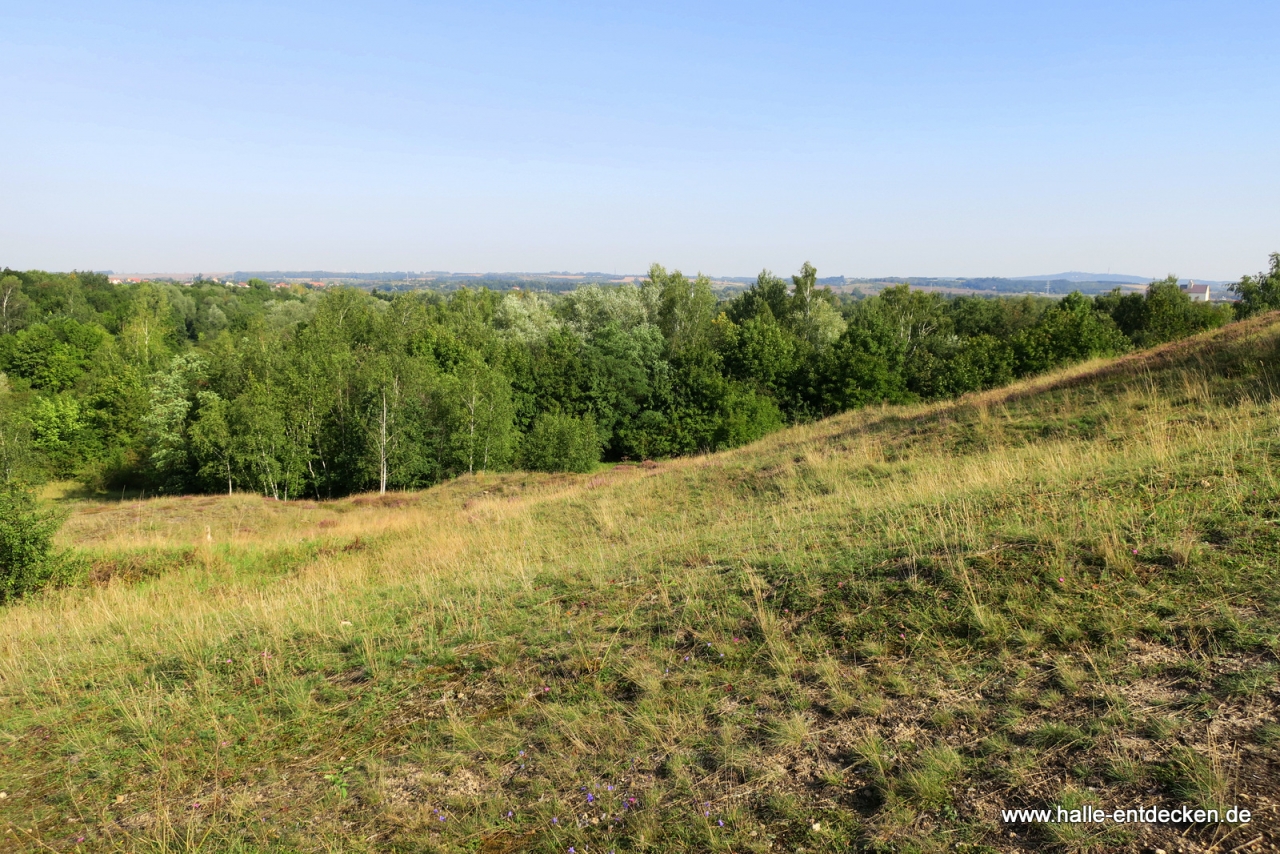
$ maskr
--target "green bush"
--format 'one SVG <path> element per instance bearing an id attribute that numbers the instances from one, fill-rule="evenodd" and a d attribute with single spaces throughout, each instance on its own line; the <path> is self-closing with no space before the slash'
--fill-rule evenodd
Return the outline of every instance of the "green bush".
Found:
<path id="1" fill-rule="evenodd" d="M 0 487 L 0 602 L 10 601 L 61 580 L 67 567 L 65 563 L 54 551 L 53 538 L 61 522 L 57 515 L 39 510 L 34 494 L 29 489 L 14 485 Z"/>
<path id="2" fill-rule="evenodd" d="M 542 413 L 537 418 L 529 434 L 524 438 L 523 453 L 524 467 L 529 470 L 552 472 L 588 472 L 600 461 L 602 446 L 593 418 L 589 415 L 581 418 L 568 415 L 552 413 Z"/>
<path id="3" fill-rule="evenodd" d="M 1033 327 L 1024 330 L 1013 338 L 1012 343 L 1016 361 L 1015 375 L 1026 376 L 1044 372 L 1073 363 L 1101 356 L 1113 356 L 1124 352 L 1130 347 L 1129 342 L 1109 315 L 1094 309 L 1092 301 L 1077 292 L 1073 292 L 1045 312 Z"/>
<path id="4" fill-rule="evenodd" d="M 783 417 L 774 400 L 766 395 L 757 393 L 749 389 L 732 388 L 724 403 L 721 421 L 715 433 L 716 449 L 741 446 L 757 440 L 783 426 Z"/>
<path id="5" fill-rule="evenodd" d="M 1241 317 L 1249 317 L 1259 313 L 1280 308 L 1280 253 L 1271 253 L 1270 258 L 1270 272 L 1261 272 L 1255 276 L 1244 276 L 1241 281 L 1227 288 L 1240 298 L 1236 309 Z"/>
<path id="6" fill-rule="evenodd" d="M 1121 294 L 1119 288 L 1094 300 L 1096 309 L 1111 316 L 1119 330 L 1126 335 L 1136 347 L 1149 347 L 1189 336 L 1205 330 L 1219 327 L 1231 321 L 1235 310 L 1229 305 L 1195 302 L 1179 287 L 1176 275 L 1171 275 L 1164 280 L 1151 282 L 1145 293 Z"/>

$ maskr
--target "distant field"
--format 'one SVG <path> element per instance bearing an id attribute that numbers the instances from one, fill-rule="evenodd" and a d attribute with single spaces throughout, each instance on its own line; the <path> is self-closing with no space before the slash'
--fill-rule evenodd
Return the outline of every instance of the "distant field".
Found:
<path id="1" fill-rule="evenodd" d="M 91 584 L 0 609 L 0 849 L 7 851 L 231 852 L 1036 851 L 1274 851 L 1280 835 L 1280 396 L 1280 320 L 1273 314 L 1142 354 L 1092 363 L 950 404 L 859 410 L 713 456 L 608 468 L 589 475 L 492 475 L 462 478 L 426 492 L 288 504 L 245 495 L 110 501 L 61 498 L 71 514 L 60 537 L 90 564 Z M 1004 824 L 1001 808 L 1101 807 L 1176 806 L 1250 809 L 1250 824 Z"/>

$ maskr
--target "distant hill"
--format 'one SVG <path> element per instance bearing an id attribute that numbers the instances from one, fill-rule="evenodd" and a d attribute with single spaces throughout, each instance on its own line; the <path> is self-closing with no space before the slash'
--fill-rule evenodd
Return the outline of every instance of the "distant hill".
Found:
<path id="1" fill-rule="evenodd" d="M 1011 278 L 1015 281 L 1057 281 L 1080 282 L 1093 282 L 1119 284 L 1145 284 L 1151 281 L 1153 277 L 1145 277 L 1116 274 L 1101 274 L 1074 271 L 1057 274 L 1016 277 Z"/>

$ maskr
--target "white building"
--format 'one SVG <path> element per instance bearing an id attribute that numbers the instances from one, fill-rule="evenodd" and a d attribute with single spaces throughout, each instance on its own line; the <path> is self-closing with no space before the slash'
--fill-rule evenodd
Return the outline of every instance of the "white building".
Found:
<path id="1" fill-rule="evenodd" d="M 1187 284 L 1180 286 L 1182 291 L 1187 294 L 1192 301 L 1197 301 L 1206 302 L 1210 301 L 1210 291 L 1209 286 L 1204 284 L 1198 285 L 1191 281 Z"/>

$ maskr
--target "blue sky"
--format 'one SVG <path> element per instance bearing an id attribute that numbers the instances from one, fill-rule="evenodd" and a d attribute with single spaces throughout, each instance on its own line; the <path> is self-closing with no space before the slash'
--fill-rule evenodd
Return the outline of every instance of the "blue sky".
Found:
<path id="1" fill-rule="evenodd" d="M 1214 3 L 612 3 L 19 3 L 0 1 L 0 266 L 186 272 L 270 269 L 636 272 L 655 261 L 690 271 L 749 276 L 763 267 L 789 273 L 810 259 L 823 275 L 1026 275 L 1073 270 L 1228 279 L 1262 268 L 1280 240 L 1280 3 Z"/>

